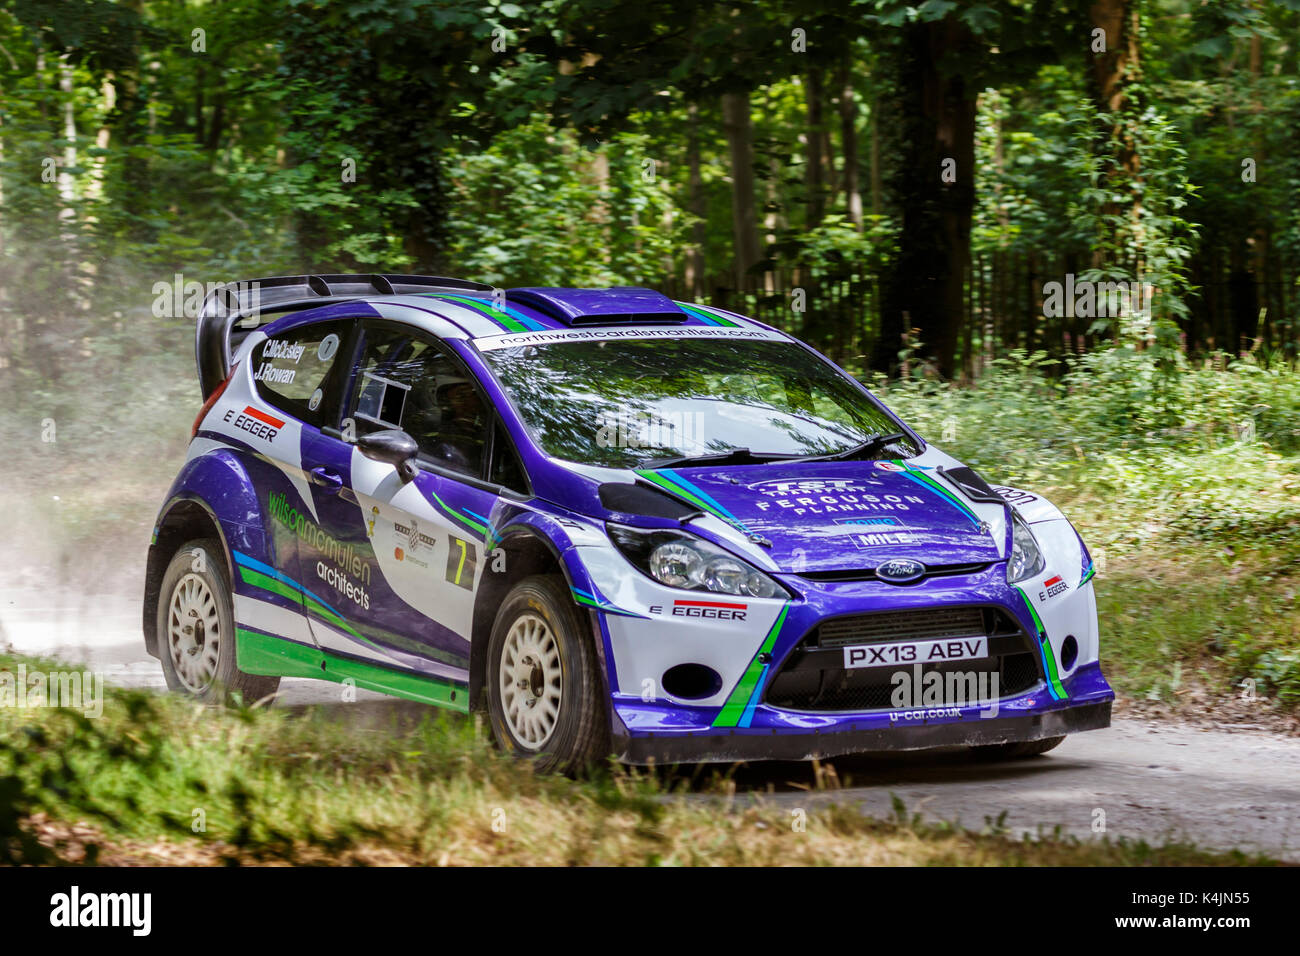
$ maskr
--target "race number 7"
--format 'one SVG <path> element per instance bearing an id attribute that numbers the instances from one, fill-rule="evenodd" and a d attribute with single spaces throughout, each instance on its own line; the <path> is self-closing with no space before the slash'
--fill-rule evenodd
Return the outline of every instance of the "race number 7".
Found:
<path id="1" fill-rule="evenodd" d="M 476 564 L 476 552 L 473 544 L 455 536 L 449 535 L 449 548 L 446 575 L 447 582 L 472 591 Z"/>

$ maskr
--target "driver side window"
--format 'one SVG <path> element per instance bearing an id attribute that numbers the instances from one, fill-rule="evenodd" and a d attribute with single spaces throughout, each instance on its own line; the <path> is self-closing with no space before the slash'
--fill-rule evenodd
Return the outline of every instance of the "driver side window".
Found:
<path id="1" fill-rule="evenodd" d="M 349 411 L 358 435 L 393 427 L 408 432 L 418 443 L 422 460 L 474 477 L 481 477 L 488 415 L 478 391 L 468 373 L 455 358 L 438 345 L 406 328 L 374 325 L 365 327 Z"/>

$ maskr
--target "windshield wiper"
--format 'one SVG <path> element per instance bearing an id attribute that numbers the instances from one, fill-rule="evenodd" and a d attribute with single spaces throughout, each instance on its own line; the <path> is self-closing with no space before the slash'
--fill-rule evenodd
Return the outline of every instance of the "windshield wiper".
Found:
<path id="1" fill-rule="evenodd" d="M 842 451 L 826 455 L 813 456 L 797 459 L 801 461 L 821 461 L 844 460 L 869 455 L 883 447 L 909 437 L 904 433 L 876 434 L 860 443 Z"/>
<path id="2" fill-rule="evenodd" d="M 752 452 L 747 448 L 741 447 L 729 449 L 724 452 L 700 455 L 672 457 L 648 460 L 642 463 L 642 467 L 655 468 L 676 467 L 694 465 L 729 464 L 749 464 L 783 460 L 789 460 L 792 456 L 780 453 L 760 452 Z"/>

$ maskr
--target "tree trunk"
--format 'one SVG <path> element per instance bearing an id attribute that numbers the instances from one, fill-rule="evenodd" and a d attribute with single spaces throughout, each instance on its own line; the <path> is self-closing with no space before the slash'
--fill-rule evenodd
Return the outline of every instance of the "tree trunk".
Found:
<path id="1" fill-rule="evenodd" d="M 1100 28 L 1105 34 L 1105 52 L 1092 53 L 1092 78 L 1094 99 L 1098 109 L 1109 115 L 1109 134 L 1099 140 L 1099 155 L 1112 158 L 1117 163 L 1109 177 L 1111 195 L 1127 194 L 1128 198 L 1122 203 L 1111 201 L 1103 206 L 1103 215 L 1115 231 L 1107 240 L 1113 248 L 1131 248 L 1134 253 L 1131 263 L 1133 278 L 1139 278 L 1143 269 L 1141 222 L 1140 163 L 1133 129 L 1135 110 L 1132 92 L 1138 66 L 1138 10 L 1127 0 L 1095 0 L 1090 7 L 1090 17 L 1094 29 Z M 1099 252 L 1094 258 L 1093 266 L 1103 265 Z M 1127 227 L 1118 224 L 1127 221 Z"/>
<path id="2" fill-rule="evenodd" d="M 732 206 L 734 261 L 738 287 L 743 287 L 747 272 L 761 260 L 754 183 L 753 139 L 748 92 L 726 93 L 721 98 L 724 131 L 729 145 L 733 199 Z"/>
<path id="3" fill-rule="evenodd" d="M 145 105 L 140 94 L 139 48 L 133 45 L 126 58 L 128 65 L 118 73 L 117 101 L 113 125 L 123 152 L 123 169 L 118 186 L 122 210 L 127 214 L 127 234 L 134 240 L 146 240 L 148 231 L 144 225 L 145 199 L 150 190 L 147 162 L 141 151 L 131 148 L 141 144 L 145 138 Z M 131 0 L 123 5 L 143 19 L 143 0 Z"/>
<path id="4" fill-rule="evenodd" d="M 924 351 L 941 377 L 952 378 L 963 306 L 964 280 L 970 259 L 970 233 L 974 204 L 976 90 L 953 65 L 979 50 L 969 29 L 953 17 L 906 26 L 900 58 L 901 128 L 896 131 L 898 158 L 893 187 L 902 208 L 898 258 L 888 282 L 881 334 L 872 357 L 872 368 L 893 372 L 906 330 L 904 316 L 908 316 Z"/>
<path id="5" fill-rule="evenodd" d="M 821 224 L 825 211 L 825 159 L 823 149 L 823 76 L 821 68 L 812 68 L 805 74 L 804 81 L 806 113 L 806 163 L 805 174 L 807 211 L 805 225 L 809 230 Z"/>
<path id="6" fill-rule="evenodd" d="M 1267 266 L 1271 241 L 1267 214 L 1257 214 L 1257 222 L 1251 239 L 1252 253 L 1252 271 L 1260 290 L 1258 297 L 1263 304 L 1264 314 L 1261 323 L 1260 335 L 1271 348 L 1274 311 L 1270 307 L 1270 292 Z M 1253 116 L 1252 133 L 1252 154 L 1258 169 L 1266 167 L 1266 160 L 1264 140 L 1260 135 L 1263 106 L 1261 98 L 1261 39 L 1258 33 L 1252 33 L 1249 47 L 1249 67 L 1251 78 L 1251 111 Z"/>
<path id="7" fill-rule="evenodd" d="M 880 135 L 879 112 L 879 96 L 873 96 L 871 105 L 870 122 L 870 190 L 872 215 L 878 217 L 881 213 L 881 205 L 882 185 L 880 163 Z"/>
<path id="8" fill-rule="evenodd" d="M 691 246 L 686 259 L 685 284 L 693 298 L 700 299 L 704 289 L 704 247 L 707 234 L 706 209 L 701 168 L 699 116 L 698 105 L 692 101 L 687 107 L 688 123 L 687 155 L 688 173 L 688 208 L 694 220 L 691 229 Z"/>
<path id="9" fill-rule="evenodd" d="M 59 60 L 59 87 L 63 104 L 63 166 L 58 175 L 58 188 L 60 199 L 60 231 L 65 244 L 73 241 L 72 227 L 76 217 L 75 201 L 76 197 L 75 182 L 71 170 L 77 166 L 75 107 L 73 96 L 74 91 L 73 68 L 68 57 L 65 53 Z"/>
<path id="10" fill-rule="evenodd" d="M 844 161 L 843 182 L 846 211 L 849 219 L 860 231 L 863 226 L 863 211 L 858 168 L 857 109 L 850 68 L 850 61 L 847 54 L 839 70 L 841 146 Z"/>
<path id="11" fill-rule="evenodd" d="M 97 154 L 91 165 L 91 173 L 86 192 L 86 196 L 92 207 L 101 199 L 104 193 L 106 154 L 111 142 L 111 132 L 110 119 L 116 107 L 116 90 L 113 73 L 107 73 L 103 79 L 101 89 L 104 105 L 104 119 L 97 130 L 95 143 Z M 93 207 L 90 215 L 95 215 Z"/>

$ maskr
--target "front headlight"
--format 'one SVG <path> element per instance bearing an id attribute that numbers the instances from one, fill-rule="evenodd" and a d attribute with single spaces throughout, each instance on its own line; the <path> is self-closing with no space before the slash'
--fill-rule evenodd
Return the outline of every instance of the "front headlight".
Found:
<path id="1" fill-rule="evenodd" d="M 1045 560 L 1028 525 L 1016 511 L 1012 510 L 1012 523 L 1013 537 L 1011 554 L 1007 566 L 1007 584 L 1015 584 L 1039 574 L 1045 568 Z"/>
<path id="2" fill-rule="evenodd" d="M 639 529 L 607 523 L 610 539 L 633 565 L 656 581 L 669 587 L 762 598 L 790 598 L 789 592 L 767 574 L 706 540 L 681 531 Z"/>

